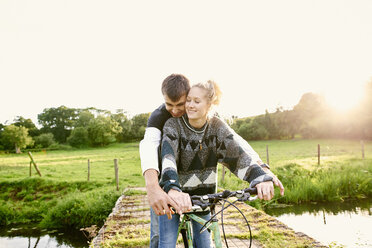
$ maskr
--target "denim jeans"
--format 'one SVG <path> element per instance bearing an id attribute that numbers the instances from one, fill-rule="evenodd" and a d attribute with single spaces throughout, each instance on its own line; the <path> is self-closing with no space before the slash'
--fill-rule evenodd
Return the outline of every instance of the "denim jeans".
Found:
<path id="1" fill-rule="evenodd" d="M 178 227 L 180 222 L 180 216 L 177 214 L 173 214 L 171 220 L 168 220 L 167 215 L 159 216 L 159 248 L 174 248 L 176 247 Z M 211 236 L 208 230 L 207 230 L 200 234 L 200 230 L 202 227 L 202 225 L 191 219 L 192 224 L 193 240 L 193 246 L 197 248 L 211 248 Z M 210 220 L 210 214 L 205 215 L 200 215 L 200 217 L 206 220 Z"/>
<path id="2" fill-rule="evenodd" d="M 152 207 L 150 210 L 151 225 L 150 223 L 150 248 L 158 248 L 159 240 L 159 216 L 155 214 L 155 213 Z"/>

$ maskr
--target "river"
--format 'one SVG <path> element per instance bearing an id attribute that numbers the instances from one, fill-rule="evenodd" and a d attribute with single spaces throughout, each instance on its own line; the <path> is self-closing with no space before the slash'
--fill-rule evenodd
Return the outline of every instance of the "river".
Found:
<path id="1" fill-rule="evenodd" d="M 0 248 L 20 248 L 18 247 L 39 248 L 85 248 L 89 247 L 88 240 L 81 231 L 75 230 L 42 230 L 34 226 L 26 225 L 18 225 L 16 226 L 9 226 L 0 228 Z"/>
<path id="2" fill-rule="evenodd" d="M 372 198 L 359 201 L 346 201 L 341 203 L 305 204 L 298 205 L 281 208 L 269 208 L 265 212 L 275 217 L 282 222 L 296 231 L 302 232 L 326 245 L 331 245 L 331 247 L 364 248 L 372 248 Z"/>
<path id="3" fill-rule="evenodd" d="M 362 248 L 372 248 L 372 198 L 360 201 L 346 201 L 342 203 L 312 204 L 306 204 L 277 208 L 269 208 L 265 212 L 275 217 L 296 231 L 302 232 L 312 237 L 326 245 L 334 243 L 333 247 Z M 32 226 L 9 226 L 5 228 L 0 228 L 0 248 L 24 247 L 41 248 L 85 248 L 89 247 L 87 239 L 81 231 L 73 230 L 41 230 Z"/>

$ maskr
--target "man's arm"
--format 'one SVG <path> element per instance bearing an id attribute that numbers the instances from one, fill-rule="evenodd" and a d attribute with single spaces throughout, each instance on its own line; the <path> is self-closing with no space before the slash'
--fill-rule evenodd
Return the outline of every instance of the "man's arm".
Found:
<path id="1" fill-rule="evenodd" d="M 158 149 L 160 144 L 161 136 L 161 132 L 159 129 L 152 127 L 146 129 L 145 133 L 144 138 L 140 143 L 140 150 L 141 166 L 145 181 L 149 204 L 158 215 L 169 214 L 171 210 L 168 205 L 170 205 L 177 209 L 178 209 L 177 203 L 172 200 L 163 190 L 159 185 L 158 180 L 159 169 L 158 162 Z"/>
<path id="2" fill-rule="evenodd" d="M 154 127 L 148 127 L 145 132 L 143 140 L 142 139 L 139 146 L 140 148 L 140 153 L 141 165 L 143 176 L 147 170 L 152 169 L 150 170 L 155 170 L 157 173 L 156 178 L 159 173 L 158 158 L 158 149 L 160 144 L 161 138 L 161 131 L 158 129 Z"/>

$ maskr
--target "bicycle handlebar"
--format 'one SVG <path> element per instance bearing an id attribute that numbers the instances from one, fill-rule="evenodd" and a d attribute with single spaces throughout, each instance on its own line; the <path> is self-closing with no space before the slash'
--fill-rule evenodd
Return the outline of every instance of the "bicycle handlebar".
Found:
<path id="1" fill-rule="evenodd" d="M 233 191 L 225 190 L 222 192 L 214 194 L 209 194 L 201 196 L 199 195 L 195 195 L 190 197 L 193 205 L 192 211 L 204 211 L 211 205 L 216 203 L 220 200 L 226 199 L 230 197 L 234 197 L 234 196 L 238 198 L 238 201 L 252 201 L 256 199 L 258 197 L 251 197 L 251 194 L 257 195 L 257 188 L 246 188 L 242 190 Z"/>

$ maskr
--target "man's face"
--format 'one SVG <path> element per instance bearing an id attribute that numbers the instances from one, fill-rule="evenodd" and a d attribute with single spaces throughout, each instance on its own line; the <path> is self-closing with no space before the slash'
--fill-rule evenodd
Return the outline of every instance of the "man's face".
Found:
<path id="1" fill-rule="evenodd" d="M 181 117 L 185 112 L 186 94 L 185 94 L 177 101 L 172 101 L 167 95 L 163 95 L 165 102 L 166 110 L 174 117 Z"/>

